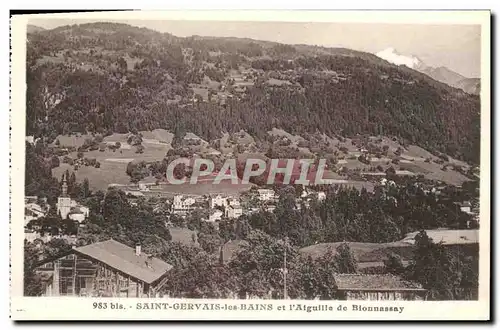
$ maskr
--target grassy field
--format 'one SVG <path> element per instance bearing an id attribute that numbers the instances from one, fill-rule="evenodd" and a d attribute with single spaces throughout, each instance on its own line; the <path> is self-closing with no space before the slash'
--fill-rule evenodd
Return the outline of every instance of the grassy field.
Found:
<path id="1" fill-rule="evenodd" d="M 93 167 L 80 167 L 78 171 L 75 172 L 76 178 L 78 182 L 82 182 L 86 177 L 89 181 L 90 187 L 93 190 L 99 190 L 106 191 L 109 184 L 116 183 L 120 183 L 124 184 L 130 182 L 130 179 L 126 173 L 126 163 L 106 162 L 101 162 L 101 167 L 97 169 Z M 70 173 L 74 171 L 73 166 L 66 164 L 61 164 L 61 166 L 53 169 L 52 173 L 58 180 L 67 169 Z"/>
<path id="2" fill-rule="evenodd" d="M 197 238 L 197 233 L 196 231 L 192 231 L 187 228 L 172 227 L 168 227 L 169 231 L 172 237 L 172 242 L 176 242 L 181 243 L 187 245 L 198 245 Z M 194 236 L 195 241 L 193 241 L 193 234 Z"/>
<path id="3" fill-rule="evenodd" d="M 409 260 L 411 256 L 413 245 L 405 242 L 397 241 L 399 242 L 383 243 L 373 243 L 351 242 L 345 242 L 348 245 L 354 257 L 358 263 L 379 263 L 384 261 L 390 254 L 394 253 L 400 255 L 404 259 Z M 319 257 L 325 254 L 329 251 L 336 252 L 336 248 L 345 243 L 343 242 L 335 242 L 333 243 L 322 243 L 306 247 L 299 250 L 299 253 L 305 256 L 310 256 L 313 258 Z"/>
<path id="4" fill-rule="evenodd" d="M 77 181 L 82 182 L 86 177 L 89 181 L 91 189 L 96 190 L 107 190 L 108 184 L 128 184 L 130 180 L 126 173 L 127 164 L 131 161 L 137 162 L 142 161 L 159 161 L 163 159 L 170 148 L 170 144 L 172 139 L 172 134 L 165 130 L 155 130 L 150 132 L 142 132 L 143 138 L 144 153 L 140 154 L 136 153 L 136 148 L 127 144 L 127 134 L 120 134 L 116 133 L 104 138 L 104 142 L 108 143 L 119 142 L 122 144 L 121 149 L 114 152 L 108 149 L 102 152 L 98 150 L 84 152 L 84 157 L 90 159 L 94 158 L 101 164 L 100 168 L 82 166 L 76 172 Z M 70 146 L 77 147 L 81 146 L 90 135 L 81 135 L 79 136 L 58 136 L 61 146 Z M 61 162 L 60 166 L 53 169 L 53 175 L 59 177 L 68 169 L 70 172 L 74 171 L 74 167 Z M 72 152 L 69 156 L 75 160 L 77 157 L 77 152 Z"/>

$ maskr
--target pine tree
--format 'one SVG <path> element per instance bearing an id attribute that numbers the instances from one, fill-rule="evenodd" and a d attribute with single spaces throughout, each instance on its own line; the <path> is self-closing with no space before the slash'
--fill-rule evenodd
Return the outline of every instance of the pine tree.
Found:
<path id="1" fill-rule="evenodd" d="M 354 257 L 351 252 L 350 248 L 346 242 L 337 247 L 336 252 L 334 259 L 336 263 L 338 272 L 341 273 L 347 273 L 352 274 L 357 272 L 357 266 L 356 261 Z"/>

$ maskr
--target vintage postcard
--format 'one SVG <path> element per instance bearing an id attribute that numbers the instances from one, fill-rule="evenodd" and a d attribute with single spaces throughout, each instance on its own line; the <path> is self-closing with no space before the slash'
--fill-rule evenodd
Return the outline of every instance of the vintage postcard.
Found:
<path id="1" fill-rule="evenodd" d="M 490 11 L 203 11 L 125 12 L 19 15 L 11 17 L 11 37 L 11 318 L 18 320 L 490 320 Z"/>

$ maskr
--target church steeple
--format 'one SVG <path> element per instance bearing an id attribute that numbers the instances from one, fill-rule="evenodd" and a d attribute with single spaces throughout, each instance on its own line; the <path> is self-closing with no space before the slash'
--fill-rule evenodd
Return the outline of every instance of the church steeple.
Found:
<path id="1" fill-rule="evenodd" d="M 67 197 L 67 188 L 68 188 L 66 179 L 66 175 L 63 175 L 62 192 L 62 197 Z"/>

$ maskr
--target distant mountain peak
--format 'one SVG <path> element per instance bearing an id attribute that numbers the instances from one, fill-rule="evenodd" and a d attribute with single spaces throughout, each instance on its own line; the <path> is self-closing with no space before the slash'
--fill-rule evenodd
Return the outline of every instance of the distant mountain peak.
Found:
<path id="1" fill-rule="evenodd" d="M 429 76 L 435 80 L 442 82 L 456 88 L 460 88 L 468 93 L 475 94 L 479 94 L 480 84 L 479 79 L 475 79 L 467 78 L 452 70 L 444 66 L 434 67 L 426 65 L 424 62 L 417 57 L 412 55 L 404 55 L 400 53 L 393 47 L 389 47 L 375 54 L 378 57 L 398 66 L 404 65 L 410 68 L 421 72 Z"/>
<path id="2" fill-rule="evenodd" d="M 394 47 L 389 47 L 375 54 L 377 56 L 387 61 L 396 65 L 404 65 L 410 68 L 416 69 L 415 68 L 423 66 L 423 63 L 418 57 L 410 55 L 410 56 L 400 54 Z"/>

